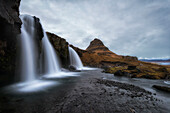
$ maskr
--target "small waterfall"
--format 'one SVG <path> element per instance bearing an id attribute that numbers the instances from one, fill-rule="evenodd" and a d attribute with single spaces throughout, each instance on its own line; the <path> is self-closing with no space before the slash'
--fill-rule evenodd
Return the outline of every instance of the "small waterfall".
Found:
<path id="1" fill-rule="evenodd" d="M 70 65 L 74 66 L 78 69 L 82 69 L 83 67 L 83 65 L 80 58 L 77 53 L 73 48 L 69 47 L 69 51 L 70 61 Z"/>
<path id="2" fill-rule="evenodd" d="M 34 26 L 35 22 L 34 24 L 34 18 L 31 16 L 25 15 L 21 15 L 20 18 L 22 20 L 21 33 L 18 38 L 19 42 L 20 40 L 20 45 L 18 46 L 20 46 L 19 50 L 20 48 L 20 52 L 19 67 L 18 65 L 19 69 L 18 73 L 20 76 L 20 81 L 31 81 L 35 79 L 36 77 L 36 65 L 37 67 L 36 61 L 36 57 L 35 53 L 37 52 L 36 49 L 35 41 L 34 36 L 34 30 L 35 32 Z"/>
<path id="3" fill-rule="evenodd" d="M 44 65 L 43 63 L 44 67 L 43 65 L 43 71 L 45 74 L 49 74 L 59 72 L 61 68 L 59 62 L 59 61 L 54 49 L 49 41 L 48 37 L 47 36 L 47 35 L 43 29 L 44 36 L 42 40 L 43 55 L 43 59 Z"/>

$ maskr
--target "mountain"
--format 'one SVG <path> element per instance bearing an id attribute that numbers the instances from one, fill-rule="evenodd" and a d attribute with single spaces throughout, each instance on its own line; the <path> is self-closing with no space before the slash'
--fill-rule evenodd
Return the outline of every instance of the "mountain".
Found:
<path id="1" fill-rule="evenodd" d="M 166 79 L 164 78 L 170 79 L 170 67 L 168 66 L 164 66 L 156 64 L 139 61 L 137 57 L 133 56 L 128 56 L 118 55 L 115 53 L 109 50 L 110 49 L 106 47 L 100 39 L 96 39 L 96 37 L 94 40 L 90 42 L 90 44 L 87 48 L 86 50 L 83 50 L 73 46 L 74 45 L 69 45 L 76 50 L 80 57 L 82 61 L 84 66 L 96 67 L 103 68 L 105 73 L 112 73 L 115 75 L 120 76 L 135 77 L 139 78 L 158 79 Z"/>
<path id="2" fill-rule="evenodd" d="M 109 51 L 109 50 L 103 43 L 100 39 L 95 38 L 94 40 L 90 42 L 90 44 L 87 48 L 86 50 L 89 51 L 101 50 L 105 51 Z"/>
<path id="3" fill-rule="evenodd" d="M 87 47 L 86 51 L 93 52 L 95 52 L 95 54 L 108 56 L 116 58 L 119 58 L 120 56 L 114 53 L 107 48 L 100 39 L 95 38 L 94 40 L 89 43 L 91 44 Z"/>
<path id="4" fill-rule="evenodd" d="M 96 37 L 94 40 L 90 42 L 90 44 L 87 48 L 86 50 L 83 50 L 73 46 L 74 45 L 71 45 L 77 52 L 79 55 L 82 61 L 85 66 L 100 67 L 105 67 L 117 65 L 125 65 L 125 63 L 121 61 L 126 61 L 124 60 L 131 61 L 136 61 L 138 60 L 137 57 L 128 56 L 124 56 L 118 55 L 115 53 L 109 50 L 108 47 L 106 47 L 100 39 L 96 39 Z"/>

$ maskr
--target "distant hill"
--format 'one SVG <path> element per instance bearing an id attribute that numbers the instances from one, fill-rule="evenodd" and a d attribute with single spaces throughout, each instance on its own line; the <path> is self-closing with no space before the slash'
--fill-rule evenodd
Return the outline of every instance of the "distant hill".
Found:
<path id="1" fill-rule="evenodd" d="M 170 59 L 140 59 L 140 61 L 153 62 L 170 62 Z"/>

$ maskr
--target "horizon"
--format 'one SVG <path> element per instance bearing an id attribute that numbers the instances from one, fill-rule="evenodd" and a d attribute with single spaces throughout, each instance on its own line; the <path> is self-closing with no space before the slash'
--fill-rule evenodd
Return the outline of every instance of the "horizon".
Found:
<path id="1" fill-rule="evenodd" d="M 170 44 L 169 46 L 170 38 L 169 40 L 170 35 L 169 30 L 170 32 L 170 1 L 167 0 L 163 1 L 156 0 L 156 1 L 148 0 L 150 1 L 139 1 L 135 0 L 131 1 L 127 1 L 123 0 L 119 1 L 106 0 L 108 1 L 100 0 L 99 1 L 93 0 L 82 1 L 78 0 L 71 1 L 65 0 L 61 1 L 55 0 L 44 0 L 42 1 L 38 0 L 33 1 L 21 1 L 20 14 L 29 14 L 40 18 L 42 24 L 45 30 L 49 32 L 53 33 L 64 38 L 71 44 L 82 49 L 86 49 L 92 40 L 97 37 L 112 51 L 120 55 L 124 55 L 137 56 L 139 59 L 144 58 L 170 58 Z"/>

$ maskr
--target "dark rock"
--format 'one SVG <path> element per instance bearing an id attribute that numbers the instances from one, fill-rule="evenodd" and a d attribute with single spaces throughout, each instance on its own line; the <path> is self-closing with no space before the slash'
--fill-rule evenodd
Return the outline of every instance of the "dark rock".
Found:
<path id="1" fill-rule="evenodd" d="M 165 75 L 165 79 L 168 80 L 170 80 L 170 74 L 166 74 L 168 75 Z"/>
<path id="2" fill-rule="evenodd" d="M 133 77 L 132 74 L 129 73 L 122 70 L 119 70 L 115 72 L 114 75 L 117 76 L 122 76 L 131 77 L 131 78 L 136 76 L 134 75 Z"/>
<path id="3" fill-rule="evenodd" d="M 114 75 L 119 76 L 124 76 L 124 72 L 121 70 L 119 70 L 115 72 Z"/>
<path id="4" fill-rule="evenodd" d="M 141 78 L 152 79 L 156 79 L 155 76 L 147 74 L 146 75 L 142 75 Z"/>
<path id="5" fill-rule="evenodd" d="M 153 87 L 159 90 L 166 91 L 164 92 L 169 92 L 170 94 L 170 87 L 166 86 L 153 85 L 152 87 Z"/>
<path id="6" fill-rule="evenodd" d="M 76 67 L 71 65 L 69 67 L 70 72 L 71 71 L 76 71 Z"/>
<path id="7" fill-rule="evenodd" d="M 36 37 L 34 37 L 38 40 L 42 40 L 42 39 L 44 36 L 42 26 L 40 22 L 40 19 L 34 16 L 34 18 L 33 16 L 35 24 L 34 28 L 35 26 L 35 31 L 34 32 Z"/>
<path id="8" fill-rule="evenodd" d="M 20 32 L 21 25 L 22 23 L 19 17 L 19 10 L 20 0 L 0 0 L 0 37 L 0 83 L 1 83 L 0 85 L 3 85 L 12 82 L 14 78 L 15 69 L 16 49 L 16 44 L 17 42 L 16 37 Z"/>
<path id="9" fill-rule="evenodd" d="M 69 56 L 68 43 L 65 39 L 58 36 L 54 34 L 47 32 L 47 35 L 56 52 L 59 56 L 61 60 L 63 67 L 67 67 L 69 64 Z"/>
<path id="10" fill-rule="evenodd" d="M 128 70 L 132 70 L 136 69 L 136 66 L 128 66 Z"/>
<path id="11" fill-rule="evenodd" d="M 19 10 L 20 0 L 1 0 L 0 3 L 0 21 L 1 19 L 0 23 L 1 27 L 0 25 L 1 34 L 2 33 L 6 35 L 10 35 L 9 32 L 11 32 L 15 34 L 16 34 L 20 33 L 21 21 L 19 17 Z M 0 37 L 3 38 L 7 38 L 5 37 Z M 4 32 L 1 31 L 3 30 Z"/>

